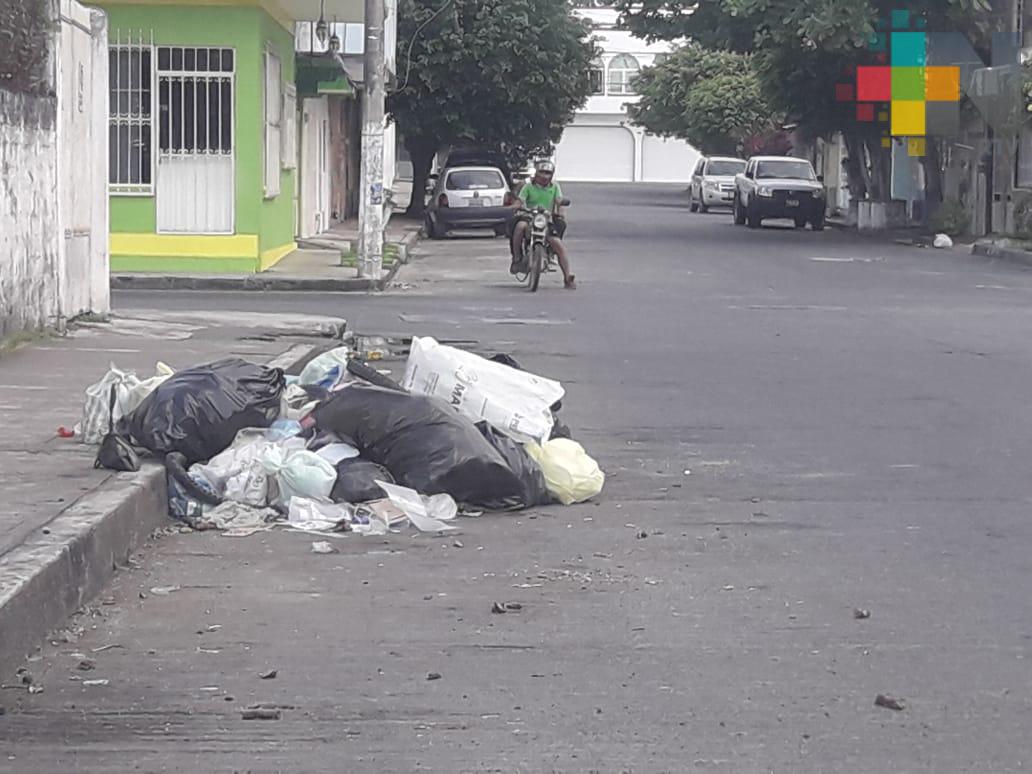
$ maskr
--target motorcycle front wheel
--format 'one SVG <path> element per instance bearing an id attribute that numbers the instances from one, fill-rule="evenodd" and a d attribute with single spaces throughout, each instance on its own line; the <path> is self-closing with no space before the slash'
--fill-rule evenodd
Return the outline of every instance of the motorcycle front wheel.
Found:
<path id="1" fill-rule="evenodd" d="M 544 265 L 545 255 L 545 246 L 542 244 L 535 244 L 532 249 L 532 252 L 527 280 L 527 286 L 530 292 L 536 292 L 538 288 L 541 274 Z"/>

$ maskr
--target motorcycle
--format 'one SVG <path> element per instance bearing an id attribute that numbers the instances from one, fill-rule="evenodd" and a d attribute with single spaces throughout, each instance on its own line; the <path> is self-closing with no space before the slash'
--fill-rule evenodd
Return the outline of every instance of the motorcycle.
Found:
<path id="1" fill-rule="evenodd" d="M 525 284 L 530 292 L 537 292 L 541 274 L 555 271 L 556 257 L 548 238 L 552 233 L 553 213 L 541 207 L 531 209 L 519 208 L 517 217 L 526 218 L 531 226 L 526 232 L 523 248 L 523 259 L 521 269 L 515 275 L 518 281 Z M 570 205 L 570 199 L 562 199 L 560 205 L 565 207 Z"/>

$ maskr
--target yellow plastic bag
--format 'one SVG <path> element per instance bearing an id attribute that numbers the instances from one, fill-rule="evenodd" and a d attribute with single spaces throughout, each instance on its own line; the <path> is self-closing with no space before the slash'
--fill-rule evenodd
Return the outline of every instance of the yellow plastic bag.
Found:
<path id="1" fill-rule="evenodd" d="M 562 504 L 568 505 L 585 501 L 599 494 L 604 486 L 605 477 L 595 460 L 590 457 L 579 443 L 569 439 L 556 439 L 547 441 L 542 445 L 531 443 L 526 445 L 527 452 L 538 464 L 544 475 L 547 488 Z"/>

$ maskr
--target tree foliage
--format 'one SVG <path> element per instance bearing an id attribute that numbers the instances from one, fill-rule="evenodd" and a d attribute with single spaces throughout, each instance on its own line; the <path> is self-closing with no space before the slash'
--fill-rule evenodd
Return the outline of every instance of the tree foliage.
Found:
<path id="1" fill-rule="evenodd" d="M 645 69 L 636 82 L 641 100 L 629 108 L 631 119 L 655 135 L 683 138 L 707 155 L 736 153 L 746 138 L 773 130 L 777 127 L 776 115 L 762 94 L 762 87 L 750 55 L 726 51 L 710 50 L 696 44 L 689 44 L 676 50 L 659 64 Z"/>
<path id="2" fill-rule="evenodd" d="M 774 110 L 811 137 L 828 136 L 841 131 L 849 150 L 850 185 L 855 195 L 881 199 L 888 197 L 888 151 L 881 146 L 879 125 L 856 122 L 852 104 L 835 100 L 835 85 L 846 80 L 852 67 L 870 62 L 869 43 L 877 31 L 877 23 L 902 6 L 897 0 L 622 0 L 622 24 L 637 34 L 650 39 L 680 40 L 688 38 L 702 46 L 751 53 L 761 92 Z M 993 14 L 989 0 L 911 0 L 904 5 L 912 16 L 926 19 L 929 30 L 950 30 L 964 33 L 985 56 L 991 31 L 1000 27 L 1002 16 Z"/>
<path id="3" fill-rule="evenodd" d="M 388 110 L 403 135 L 414 165 L 414 188 L 409 214 L 422 213 L 424 183 L 435 153 L 444 145 L 470 143 L 502 149 L 515 161 L 535 152 L 550 150 L 590 92 L 589 67 L 597 52 L 587 26 L 571 14 L 568 0 L 401 0 L 399 7 L 398 89 L 388 98 Z"/>

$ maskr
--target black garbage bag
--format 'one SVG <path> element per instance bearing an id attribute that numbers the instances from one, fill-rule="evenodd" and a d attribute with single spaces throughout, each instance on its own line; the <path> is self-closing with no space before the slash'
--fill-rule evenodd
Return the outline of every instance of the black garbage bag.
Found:
<path id="1" fill-rule="evenodd" d="M 449 493 L 460 504 L 493 510 L 516 509 L 551 502 L 541 470 L 520 445 L 488 428 L 481 429 L 436 398 L 410 394 L 372 386 L 352 385 L 336 393 L 312 412 L 317 426 L 322 430 L 330 430 L 354 440 L 363 457 L 387 468 L 398 482 L 423 494 Z"/>
<path id="2" fill-rule="evenodd" d="M 103 468 L 120 472 L 137 472 L 140 468 L 140 462 L 139 457 L 127 439 L 117 434 L 115 430 L 114 413 L 117 400 L 117 386 L 112 384 L 109 399 L 109 428 L 102 440 L 94 464 L 95 469 Z"/>
<path id="3" fill-rule="evenodd" d="M 334 502 L 361 503 L 382 499 L 387 495 L 376 482 L 396 483 L 394 477 L 386 468 L 371 461 L 358 458 L 341 460 L 336 466 L 337 478 L 331 493 L 331 498 Z"/>
<path id="4" fill-rule="evenodd" d="M 181 453 L 189 464 L 210 459 L 231 444 L 239 430 L 251 427 L 267 427 L 279 416 L 281 395 L 286 384 L 281 370 L 251 363 L 238 358 L 230 358 L 177 372 L 156 388 L 129 417 L 129 431 L 137 443 L 156 454 Z"/>

